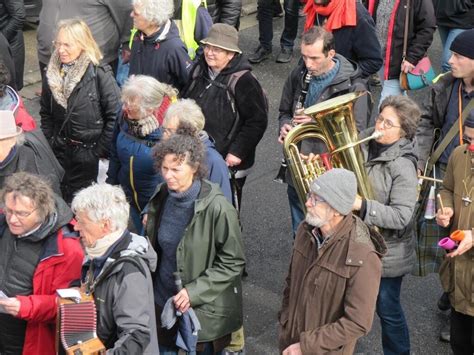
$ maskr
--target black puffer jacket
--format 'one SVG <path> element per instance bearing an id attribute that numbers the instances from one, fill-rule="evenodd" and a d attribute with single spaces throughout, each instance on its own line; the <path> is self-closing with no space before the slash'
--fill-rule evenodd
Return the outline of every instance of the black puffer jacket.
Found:
<path id="1" fill-rule="evenodd" d="M 23 74 L 25 57 L 25 53 L 23 33 L 23 28 L 26 18 L 25 8 L 23 0 L 0 0 L 0 30 L 9 42 L 10 47 L 15 64 L 15 73 L 14 73 L 16 86 L 15 89 L 18 91 L 22 89 L 23 85 Z"/>
<path id="2" fill-rule="evenodd" d="M 65 109 L 56 102 L 49 86 L 42 93 L 40 113 L 42 130 L 51 145 L 56 156 L 66 172 L 63 181 L 62 187 L 64 199 L 69 203 L 72 198 L 72 193 L 83 187 L 87 186 L 97 178 L 99 158 L 108 158 L 115 120 L 119 105 L 120 92 L 112 74 L 112 70 L 109 65 L 100 65 L 96 67 L 90 63 L 81 80 L 74 88 L 67 101 L 67 109 Z"/>
<path id="3" fill-rule="evenodd" d="M 266 101 L 263 90 L 259 82 L 251 73 L 252 67 L 242 55 L 237 54 L 213 81 L 209 76 L 209 67 L 202 56 L 190 72 L 191 80 L 181 93 L 183 98 L 193 98 L 201 108 L 206 119 L 204 130 L 215 140 L 216 148 L 224 158 L 230 153 L 242 159 L 242 163 L 236 168 L 240 170 L 248 168 L 253 165 L 255 157 L 255 150 L 266 129 L 267 121 Z M 230 99 L 231 93 L 227 85 L 232 74 L 244 70 L 249 70 L 240 77 L 235 85 L 235 100 Z"/>
<path id="4" fill-rule="evenodd" d="M 242 0 L 211 0 L 207 2 L 207 7 L 210 14 L 214 23 L 224 23 L 233 26 L 237 29 L 239 29 L 240 22 L 240 18 L 242 6 Z"/>

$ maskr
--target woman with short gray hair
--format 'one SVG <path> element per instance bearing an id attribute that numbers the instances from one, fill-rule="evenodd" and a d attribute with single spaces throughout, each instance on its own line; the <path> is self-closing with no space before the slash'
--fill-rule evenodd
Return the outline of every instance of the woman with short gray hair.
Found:
<path id="1" fill-rule="evenodd" d="M 119 112 L 112 139 L 110 162 L 106 182 L 115 185 L 120 184 L 124 190 L 131 204 L 131 216 L 137 231 L 141 231 L 142 226 L 140 215 L 145 206 L 158 184 L 162 181 L 160 175 L 153 169 L 153 160 L 151 156 L 151 149 L 161 138 L 160 124 L 163 120 L 163 114 L 177 94 L 176 90 L 169 85 L 161 83 L 149 76 L 139 75 L 132 75 L 126 82 L 122 89 L 122 110 Z"/>
<path id="2" fill-rule="evenodd" d="M 368 177 L 374 191 L 374 199 L 357 198 L 354 207 L 367 225 L 378 227 L 384 238 L 388 250 L 382 259 L 383 265 L 382 277 L 376 307 L 376 312 L 380 319 L 382 331 L 382 342 L 384 353 L 410 354 L 409 330 L 400 301 L 400 293 L 403 276 L 414 269 L 416 260 L 413 216 L 417 194 L 417 155 L 413 139 L 421 113 L 417 103 L 405 96 L 389 96 L 380 104 L 380 112 L 376 120 L 375 126 L 361 133 L 358 138 L 366 137 L 377 131 L 384 135 L 361 146 L 365 156 Z"/>
<path id="3" fill-rule="evenodd" d="M 126 196 L 121 187 L 105 184 L 93 184 L 77 193 L 72 202 L 72 207 L 76 221 L 74 228 L 79 233 L 86 252 L 86 258 L 82 268 L 81 282 L 86 290 L 90 290 L 93 294 L 97 309 L 97 335 L 110 353 L 137 354 L 159 354 L 156 332 L 156 319 L 152 311 L 154 304 L 153 288 L 151 274 L 156 268 L 157 256 L 146 238 L 129 232 L 127 228 L 129 213 L 129 208 Z"/>
<path id="4" fill-rule="evenodd" d="M 129 75 L 140 74 L 149 75 L 164 83 L 169 84 L 180 90 L 187 82 L 191 61 L 188 55 L 186 47 L 179 37 L 179 32 L 177 27 L 171 19 L 174 9 L 173 0 L 134 0 L 132 15 L 134 27 L 138 30 L 133 38 L 131 50 Z"/>

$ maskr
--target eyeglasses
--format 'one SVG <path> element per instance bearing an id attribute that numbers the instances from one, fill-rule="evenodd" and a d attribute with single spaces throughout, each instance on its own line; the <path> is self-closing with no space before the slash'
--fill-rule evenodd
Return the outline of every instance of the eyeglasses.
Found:
<path id="1" fill-rule="evenodd" d="M 72 47 L 72 45 L 68 43 L 64 43 L 56 41 L 52 41 L 53 46 L 57 49 L 60 49 L 62 47 L 67 51 L 71 49 Z"/>
<path id="2" fill-rule="evenodd" d="M 474 138 L 469 137 L 465 135 L 463 135 L 462 139 L 464 143 L 466 143 L 471 144 L 474 140 Z"/>
<path id="3" fill-rule="evenodd" d="M 225 52 L 225 50 L 219 47 L 214 46 L 207 44 L 205 45 L 204 46 L 204 51 L 208 52 L 212 52 L 216 54 L 219 54 Z"/>
<path id="4" fill-rule="evenodd" d="M 30 216 L 37 208 L 36 208 L 29 212 L 23 211 L 14 211 L 6 207 L 3 207 L 3 209 L 4 213 L 8 216 L 14 215 L 19 219 L 24 219 Z"/>
<path id="5" fill-rule="evenodd" d="M 317 198 L 313 193 L 309 192 L 306 196 L 306 199 L 309 200 L 312 206 L 316 206 L 319 203 L 327 202 L 325 200 L 319 197 Z"/>
<path id="6" fill-rule="evenodd" d="M 379 115 L 376 119 L 376 121 L 377 121 L 384 124 L 384 127 L 388 129 L 392 128 L 393 127 L 400 128 L 402 127 L 398 125 L 394 125 L 392 121 L 383 117 L 384 116 Z"/>

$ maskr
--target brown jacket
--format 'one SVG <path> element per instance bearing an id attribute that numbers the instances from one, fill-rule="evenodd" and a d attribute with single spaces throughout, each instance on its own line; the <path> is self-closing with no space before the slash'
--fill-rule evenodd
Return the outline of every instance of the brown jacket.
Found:
<path id="1" fill-rule="evenodd" d="M 443 187 L 440 192 L 444 207 L 451 207 L 454 211 L 454 215 L 452 219 L 451 231 L 459 229 L 463 230 L 472 229 L 474 234 L 474 202 L 466 206 L 462 200 L 463 197 L 470 193 L 471 200 L 474 200 L 474 179 L 471 170 L 470 152 L 466 152 L 466 144 L 456 148 L 451 155 L 447 167 L 443 182 Z M 441 266 L 440 273 L 441 281 L 444 291 L 449 293 L 451 303 L 455 310 L 462 313 L 474 316 L 474 285 L 472 281 L 474 277 L 474 249 L 472 249 L 462 255 L 452 258 L 446 257 Z M 463 185 L 465 180 L 466 186 Z"/>
<path id="2" fill-rule="evenodd" d="M 333 236 L 325 242 L 319 250 L 311 226 L 304 222 L 298 228 L 280 314 L 279 345 L 281 351 L 292 344 L 300 342 L 303 354 L 352 354 L 357 340 L 371 329 L 382 270 L 381 256 L 386 250 L 382 237 L 370 232 L 369 228 L 357 217 L 348 214 L 339 224 Z"/>

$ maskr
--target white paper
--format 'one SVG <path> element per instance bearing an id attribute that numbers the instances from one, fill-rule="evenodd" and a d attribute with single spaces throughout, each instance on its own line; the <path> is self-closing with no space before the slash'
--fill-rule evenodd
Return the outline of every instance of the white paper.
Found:
<path id="1" fill-rule="evenodd" d="M 62 298 L 69 298 L 81 300 L 81 295 L 78 289 L 70 288 L 66 289 L 57 289 L 57 294 Z"/>

